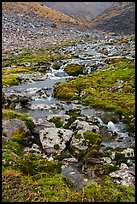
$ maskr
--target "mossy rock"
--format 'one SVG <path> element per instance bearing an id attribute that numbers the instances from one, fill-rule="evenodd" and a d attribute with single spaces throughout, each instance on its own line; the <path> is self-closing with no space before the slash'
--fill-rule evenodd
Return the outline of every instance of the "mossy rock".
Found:
<path id="1" fill-rule="evenodd" d="M 23 128 L 18 128 L 20 129 L 16 130 L 16 132 L 14 132 L 11 136 L 11 141 L 13 142 L 15 142 L 20 143 L 18 144 L 25 146 L 23 147 L 28 146 L 33 143 L 32 142 L 31 139 L 32 141 L 32 136 L 30 132 L 24 132 Z"/>
<path id="2" fill-rule="evenodd" d="M 66 68 L 64 69 L 67 74 L 73 76 L 78 76 L 79 74 L 83 74 L 84 69 L 85 71 L 85 66 L 84 65 L 74 64 L 68 64 L 64 67 Z"/>
<path id="3" fill-rule="evenodd" d="M 28 72 L 32 72 L 32 68 L 28 67 L 30 68 L 27 68 L 23 66 L 18 66 L 15 68 L 6 69 L 2 70 L 2 72 L 4 75 L 8 75 L 11 74 L 9 75 L 14 74 L 23 73 Z"/>
<path id="4" fill-rule="evenodd" d="M 74 90 L 66 86 L 66 84 L 64 87 L 64 83 L 58 83 L 57 87 L 55 84 L 54 89 L 54 97 L 56 97 L 62 100 L 72 100 L 76 98 L 76 95 Z"/>
<path id="5" fill-rule="evenodd" d="M 102 136 L 101 135 L 90 131 L 86 131 L 86 133 L 85 131 L 83 135 L 86 141 L 88 140 L 89 143 L 93 145 L 94 144 L 100 144 L 102 141 Z"/>
<path id="6" fill-rule="evenodd" d="M 2 78 L 2 85 L 8 86 L 17 85 L 21 83 L 21 78 L 19 76 L 15 75 L 3 75 Z"/>
<path id="7" fill-rule="evenodd" d="M 17 118 L 25 122 L 25 123 L 27 127 L 30 131 L 34 131 L 33 130 L 35 127 L 34 123 L 30 117 L 29 119 L 29 114 L 22 114 L 10 109 L 2 109 L 2 119 L 4 120 L 8 120 L 12 119 Z"/>
<path id="8" fill-rule="evenodd" d="M 95 158 L 99 158 L 99 154 L 98 150 L 94 149 L 93 149 L 86 155 L 86 159 Z"/>
<path id="9" fill-rule="evenodd" d="M 59 62 L 55 61 L 53 64 L 53 68 L 57 70 L 59 70 L 61 65 L 60 64 Z"/>
<path id="10" fill-rule="evenodd" d="M 102 176 L 107 175 L 112 172 L 118 170 L 118 167 L 116 166 L 114 166 L 110 164 L 97 164 L 94 169 L 94 171 L 97 177 L 98 176 Z"/>

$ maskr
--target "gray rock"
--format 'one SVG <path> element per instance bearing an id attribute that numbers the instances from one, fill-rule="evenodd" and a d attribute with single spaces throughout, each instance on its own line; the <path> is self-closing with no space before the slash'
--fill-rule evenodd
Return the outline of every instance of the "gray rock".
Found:
<path id="1" fill-rule="evenodd" d="M 84 121 L 75 120 L 71 125 L 70 128 L 74 128 L 76 130 L 93 131 L 97 133 L 99 133 L 99 127 L 95 125 L 89 124 L 88 122 Z"/>
<path id="2" fill-rule="evenodd" d="M 43 104 L 31 104 L 28 108 L 31 110 L 49 110 L 50 108 L 51 107 L 47 105 L 42 103 Z"/>
<path id="3" fill-rule="evenodd" d="M 47 118 L 48 122 L 49 121 L 54 118 L 59 117 L 61 120 L 62 121 L 64 122 L 70 119 L 70 116 L 65 114 L 61 115 L 62 114 L 51 114 L 53 115 L 48 115 Z"/>
<path id="4" fill-rule="evenodd" d="M 103 121 L 99 118 L 94 116 L 87 116 L 87 122 L 91 122 L 97 125 L 103 126 L 101 125 L 103 125 Z"/>
<path id="5" fill-rule="evenodd" d="M 109 174 L 111 177 L 116 179 L 116 181 L 115 179 L 116 183 L 121 183 L 121 184 L 129 186 L 130 185 L 135 185 L 135 179 L 134 172 L 130 171 L 129 170 L 124 168 L 125 169 L 122 169 L 112 172 Z"/>
<path id="6" fill-rule="evenodd" d="M 134 156 L 134 149 L 130 148 L 126 148 L 128 149 L 122 150 L 124 151 L 120 153 L 122 153 L 126 156 L 124 157 L 129 157 L 133 158 Z"/>
<path id="7" fill-rule="evenodd" d="M 24 103 L 27 103 L 28 102 L 30 98 L 27 96 L 21 93 L 17 93 L 13 92 L 14 93 L 10 92 L 12 93 L 6 93 L 5 95 L 8 101 L 10 101 L 12 104 L 12 102 L 17 103 L 22 103 L 20 104 Z"/>
<path id="8" fill-rule="evenodd" d="M 3 131 L 7 136 L 9 139 L 17 130 L 18 132 L 21 128 L 23 132 L 30 134 L 30 131 L 29 130 L 23 121 L 18 119 L 11 119 L 9 120 L 3 120 L 2 123 L 2 127 Z"/>
<path id="9" fill-rule="evenodd" d="M 65 129 L 59 128 L 46 128 L 42 130 L 39 133 L 40 140 L 43 147 L 48 153 L 54 154 L 58 154 L 62 152 L 66 147 L 66 142 L 68 142 L 72 136 L 73 135 L 73 131 Z"/>
<path id="10" fill-rule="evenodd" d="M 126 169 L 129 169 L 127 165 L 125 163 L 121 163 L 120 165 L 120 169 L 124 169 L 122 170 Z"/>
<path id="11" fill-rule="evenodd" d="M 77 163 L 78 161 L 76 158 L 72 157 L 71 158 L 67 158 L 63 159 L 63 163 L 65 160 L 65 162 L 72 163 Z"/>
<path id="12" fill-rule="evenodd" d="M 55 124 L 52 122 L 46 121 L 48 120 L 41 118 L 37 118 L 39 119 L 34 119 L 34 124 L 37 126 L 52 127 L 55 127 Z"/>
<path id="13" fill-rule="evenodd" d="M 110 157 L 104 157 L 102 158 L 104 162 L 110 164 L 112 162 Z"/>

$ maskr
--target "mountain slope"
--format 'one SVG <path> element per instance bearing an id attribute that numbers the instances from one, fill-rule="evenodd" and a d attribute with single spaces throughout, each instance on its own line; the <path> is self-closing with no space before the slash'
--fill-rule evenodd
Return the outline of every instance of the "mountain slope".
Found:
<path id="1" fill-rule="evenodd" d="M 120 34 L 131 34 L 135 33 L 135 2 L 117 2 L 98 16 L 96 17 L 92 23 L 92 26 L 93 24 L 95 28 L 110 32 L 112 32 Z"/>
<path id="2" fill-rule="evenodd" d="M 40 16 L 46 17 L 48 19 L 58 23 L 61 22 L 77 24 L 78 22 L 77 20 L 60 12 L 50 8 L 46 6 L 44 6 L 37 2 L 3 2 L 2 5 L 2 12 L 5 13 L 9 13 L 11 12 L 23 14 L 34 13 Z"/>
<path id="3" fill-rule="evenodd" d="M 67 15 L 55 10 L 42 5 L 38 2 L 2 2 L 2 44 L 3 48 L 10 48 L 15 49 L 15 47 L 22 47 L 39 46 L 44 46 L 50 43 L 54 43 L 72 38 L 75 35 L 79 35 L 76 32 L 77 28 L 84 26 L 80 21 Z M 73 32 L 69 31 L 73 28 Z"/>
<path id="4" fill-rule="evenodd" d="M 62 12 L 63 13 L 68 14 L 66 15 L 72 16 L 84 22 L 85 22 L 98 15 L 99 14 L 114 3 L 115 2 L 43 2 L 41 3 L 47 6 Z"/>

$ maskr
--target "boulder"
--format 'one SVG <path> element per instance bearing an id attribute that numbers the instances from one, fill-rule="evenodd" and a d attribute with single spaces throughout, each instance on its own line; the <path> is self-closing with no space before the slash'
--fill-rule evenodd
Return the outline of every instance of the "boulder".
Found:
<path id="1" fill-rule="evenodd" d="M 121 169 L 116 171 L 112 172 L 109 174 L 111 177 L 116 179 L 115 182 L 117 183 L 121 183 L 121 184 L 129 186 L 130 185 L 135 185 L 135 174 L 134 172 L 129 170 L 125 168 L 125 165 L 124 168 Z"/>
<path id="2" fill-rule="evenodd" d="M 99 127 L 95 125 L 89 123 L 85 121 L 82 121 L 76 120 L 71 124 L 71 128 L 73 128 L 75 130 L 84 130 L 84 132 L 87 131 L 92 131 L 98 133 L 99 133 Z"/>
<path id="3" fill-rule="evenodd" d="M 48 115 L 47 118 L 48 122 L 49 121 L 54 118 L 60 118 L 62 122 L 63 121 L 64 122 L 70 119 L 70 116 L 65 114 L 62 115 L 58 114 L 51 114 L 53 115 Z"/>
<path id="4" fill-rule="evenodd" d="M 9 138 L 15 133 L 21 129 L 24 133 L 29 134 L 30 134 L 30 131 L 29 130 L 23 121 L 18 119 L 11 119 L 9 120 L 3 120 L 2 123 L 2 130 L 5 134 L 7 137 L 8 138 Z"/>
<path id="5" fill-rule="evenodd" d="M 66 143 L 70 141 L 69 140 L 72 138 L 73 132 L 73 131 L 65 129 L 59 128 L 46 128 L 42 130 L 39 133 L 40 140 L 42 145 L 43 149 L 45 149 L 47 153 L 54 154 L 60 154 L 66 147 Z"/>

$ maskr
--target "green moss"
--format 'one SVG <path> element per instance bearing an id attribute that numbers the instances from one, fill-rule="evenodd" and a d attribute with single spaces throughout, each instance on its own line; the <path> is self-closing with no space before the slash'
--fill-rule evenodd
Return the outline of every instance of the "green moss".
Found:
<path id="1" fill-rule="evenodd" d="M 87 155 L 87 157 L 89 157 L 94 158 L 92 157 L 97 158 L 99 157 L 99 152 L 95 149 L 91 150 Z"/>
<path id="2" fill-rule="evenodd" d="M 25 122 L 25 123 L 27 127 L 30 131 L 34 131 L 33 130 L 35 126 L 34 123 L 30 117 L 29 119 L 29 114 L 22 114 L 17 118 L 19 119 Z"/>
<path id="3" fill-rule="evenodd" d="M 60 69 L 60 63 L 55 61 L 53 64 L 53 68 L 57 70 Z"/>
<path id="4" fill-rule="evenodd" d="M 58 83 L 58 86 L 54 86 L 54 97 L 56 97 L 63 100 L 70 100 L 75 98 L 75 91 L 67 86 L 64 86 L 65 82 L 61 82 L 63 83 Z"/>
<path id="5" fill-rule="evenodd" d="M 82 138 L 81 134 L 77 134 L 76 133 L 75 138 L 80 140 Z"/>
<path id="6" fill-rule="evenodd" d="M 54 147 L 55 150 L 59 150 L 60 148 L 59 144 L 55 144 Z"/>
<path id="7" fill-rule="evenodd" d="M 59 117 L 53 117 L 54 118 L 50 119 L 50 122 L 53 122 L 57 128 L 58 128 L 62 127 L 63 123 Z"/>
<path id="8" fill-rule="evenodd" d="M 115 184 L 112 179 L 108 176 L 105 176 L 105 177 L 98 179 L 97 180 L 97 181 L 90 184 L 86 187 L 84 189 L 84 201 L 101 202 L 135 202 L 135 190 L 133 187 L 129 187 L 122 185 Z"/>
<path id="9" fill-rule="evenodd" d="M 23 177 L 19 172 L 12 170 L 6 170 L 3 174 L 3 198 L 3 202 L 50 202 L 65 201 L 67 197 L 67 194 L 71 192 L 70 191 L 64 181 L 64 177 L 61 175 L 56 175 L 52 176 L 45 174 L 41 174 L 40 178 L 38 179 L 33 179 L 35 178 L 29 176 Z M 21 183 L 20 184 L 20 185 L 17 184 Z"/>
<path id="10" fill-rule="evenodd" d="M 2 119 L 5 120 L 13 119 L 19 117 L 21 114 L 10 109 L 2 109 Z"/>
<path id="11" fill-rule="evenodd" d="M 94 171 L 96 175 L 96 176 L 100 177 L 101 176 L 107 175 L 112 172 L 118 170 L 118 167 L 116 166 L 114 166 L 110 164 L 97 164 L 94 169 Z"/>
<path id="12" fill-rule="evenodd" d="M 115 155 L 115 160 L 118 165 L 120 165 L 122 163 L 127 163 L 128 158 L 126 158 L 124 154 L 119 152 L 116 152 Z"/>
<path id="13" fill-rule="evenodd" d="M 101 140 L 99 140 L 103 137 L 101 135 L 90 131 L 86 131 L 86 133 L 85 131 L 83 135 L 86 141 L 87 139 L 91 145 L 92 143 L 92 145 L 98 143 L 96 144 L 101 143 Z"/>
<path id="14" fill-rule="evenodd" d="M 67 74 L 74 76 L 78 76 L 79 74 L 83 74 L 83 70 L 85 69 L 85 66 L 77 64 L 68 64 L 64 67 L 66 68 L 64 69 Z"/>
<path id="15" fill-rule="evenodd" d="M 21 142 L 22 144 L 24 139 L 25 139 L 25 143 L 26 143 L 26 139 L 24 138 L 27 138 L 29 135 L 30 134 L 25 132 L 24 133 L 23 128 L 19 128 L 19 129 L 15 131 L 17 132 L 14 132 L 11 136 L 11 141 L 17 142 L 21 144 Z"/>
<path id="16" fill-rule="evenodd" d="M 44 49 L 32 50 L 34 51 L 27 49 L 29 50 L 22 50 L 22 53 L 21 53 L 17 55 L 13 54 L 13 55 L 10 54 L 7 56 L 9 60 L 3 62 L 2 67 L 5 67 L 13 65 L 18 66 L 19 66 L 25 62 L 36 63 L 38 67 L 45 65 L 48 69 L 48 63 L 52 61 L 53 63 L 54 61 L 56 62 L 57 60 L 68 59 L 72 57 L 71 54 L 63 54 L 59 53 L 58 49 L 59 45 L 56 45 L 56 47 L 54 46 L 55 47 L 50 46 L 50 49 Z M 32 71 L 35 70 L 35 67 L 33 67 Z M 31 69 L 30 66 L 29 69 Z"/>
<path id="17" fill-rule="evenodd" d="M 66 182 L 64 176 L 58 174 L 50 176 L 50 175 L 45 173 L 35 176 L 28 176 L 24 177 L 20 172 L 10 169 L 4 171 L 2 177 L 3 182 L 2 189 L 2 201 L 5 202 L 135 202 L 135 190 L 133 187 L 129 187 L 115 184 L 111 178 L 107 176 L 103 177 L 103 179 L 97 179 L 97 181 L 91 183 L 87 186 L 83 188 L 81 192 L 71 191 Z"/>
<path id="18" fill-rule="evenodd" d="M 17 85 L 20 84 L 21 80 L 21 78 L 19 76 L 15 75 L 3 75 L 2 78 L 2 85 L 6 85 L 4 86 L 11 85 L 9 86 L 13 85 Z"/>
<path id="19" fill-rule="evenodd" d="M 93 144 L 92 147 L 92 149 L 99 150 L 99 148 L 100 148 L 98 144 Z"/>
<path id="20" fill-rule="evenodd" d="M 17 165 L 17 168 L 22 172 L 27 175 L 29 174 L 30 175 L 34 175 L 40 173 L 50 173 L 51 175 L 53 174 L 60 173 L 61 169 L 61 165 L 60 163 L 53 160 L 54 161 L 48 161 L 44 159 L 41 155 L 36 155 L 31 153 L 27 153 L 22 156 L 22 158 Z"/>
<path id="21" fill-rule="evenodd" d="M 31 72 L 32 70 L 32 68 L 28 67 L 30 68 L 26 67 L 28 68 L 21 66 L 19 66 L 15 68 L 5 69 L 2 70 L 2 74 L 6 75 L 11 74 L 23 73 L 27 72 Z"/>

